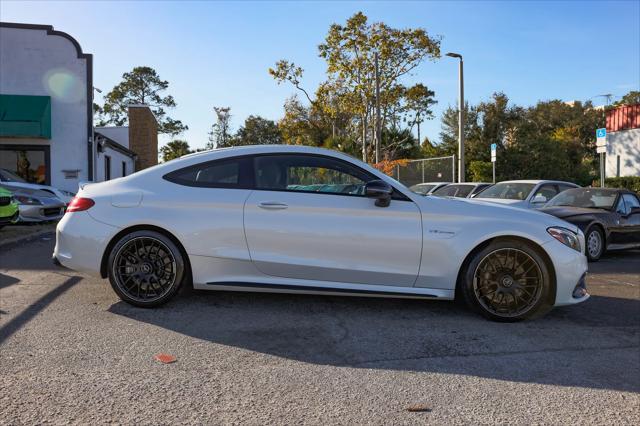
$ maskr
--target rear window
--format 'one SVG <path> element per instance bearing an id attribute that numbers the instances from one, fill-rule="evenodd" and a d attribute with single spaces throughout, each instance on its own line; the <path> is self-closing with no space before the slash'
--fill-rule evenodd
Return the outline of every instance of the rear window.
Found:
<path id="1" fill-rule="evenodd" d="M 448 196 L 465 198 L 470 194 L 474 187 L 473 185 L 447 185 L 437 190 L 432 193 L 433 195 L 442 196 Z"/>
<path id="2" fill-rule="evenodd" d="M 247 187 L 247 180 L 244 176 L 245 160 L 241 158 L 236 159 L 222 160 L 202 163 L 172 172 L 164 176 L 165 179 L 175 183 L 187 186 L 234 188 Z"/>

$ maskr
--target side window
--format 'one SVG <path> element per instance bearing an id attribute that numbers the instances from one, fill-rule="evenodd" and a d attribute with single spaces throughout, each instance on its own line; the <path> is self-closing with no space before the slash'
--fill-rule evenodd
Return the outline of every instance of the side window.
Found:
<path id="1" fill-rule="evenodd" d="M 547 184 L 541 186 L 536 192 L 532 200 L 534 202 L 544 202 L 548 201 L 559 193 L 555 185 Z"/>
<path id="2" fill-rule="evenodd" d="M 202 163 L 172 172 L 164 176 L 165 179 L 175 183 L 188 186 L 230 188 L 244 188 L 248 187 L 246 172 L 243 173 L 246 164 L 249 160 L 238 158 L 222 160 Z"/>
<path id="3" fill-rule="evenodd" d="M 627 214 L 627 213 L 623 197 L 620 197 L 617 204 L 616 208 L 616 212 L 620 214 Z"/>
<path id="4" fill-rule="evenodd" d="M 302 155 L 267 155 L 255 157 L 255 172 L 256 188 L 266 190 L 279 190 L 309 192 L 316 192 L 333 194 L 364 195 L 364 187 L 367 182 L 376 178 L 347 163 L 326 157 Z"/>
<path id="5" fill-rule="evenodd" d="M 625 203 L 626 209 L 626 214 L 629 214 L 633 208 L 640 208 L 640 202 L 637 197 L 631 194 L 623 194 L 623 198 Z"/>

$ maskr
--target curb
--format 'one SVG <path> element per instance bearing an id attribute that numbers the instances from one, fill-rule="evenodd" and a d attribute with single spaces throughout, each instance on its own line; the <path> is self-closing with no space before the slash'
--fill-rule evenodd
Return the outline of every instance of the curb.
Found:
<path id="1" fill-rule="evenodd" d="M 11 239 L 4 241 L 0 241 L 0 250 L 10 250 L 22 244 L 32 242 L 43 237 L 55 237 L 55 230 L 47 229 L 45 230 L 41 230 L 37 232 L 23 236 Z"/>

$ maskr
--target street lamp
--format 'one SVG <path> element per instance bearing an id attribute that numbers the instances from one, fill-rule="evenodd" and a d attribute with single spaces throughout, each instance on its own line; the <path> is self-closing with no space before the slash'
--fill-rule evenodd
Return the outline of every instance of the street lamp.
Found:
<path id="1" fill-rule="evenodd" d="M 463 68 L 463 59 L 461 54 L 449 52 L 446 56 L 459 59 L 459 98 L 458 137 L 459 141 L 458 154 L 458 182 L 465 182 L 465 173 L 464 150 L 464 91 Z"/>

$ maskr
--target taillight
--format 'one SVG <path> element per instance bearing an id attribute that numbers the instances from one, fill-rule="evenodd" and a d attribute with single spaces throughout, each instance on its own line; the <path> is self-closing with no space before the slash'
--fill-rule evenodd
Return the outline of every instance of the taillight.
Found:
<path id="1" fill-rule="evenodd" d="M 93 200 L 88 198 L 74 197 L 69 204 L 65 212 L 76 212 L 83 211 L 87 210 L 92 207 L 95 203 Z"/>

